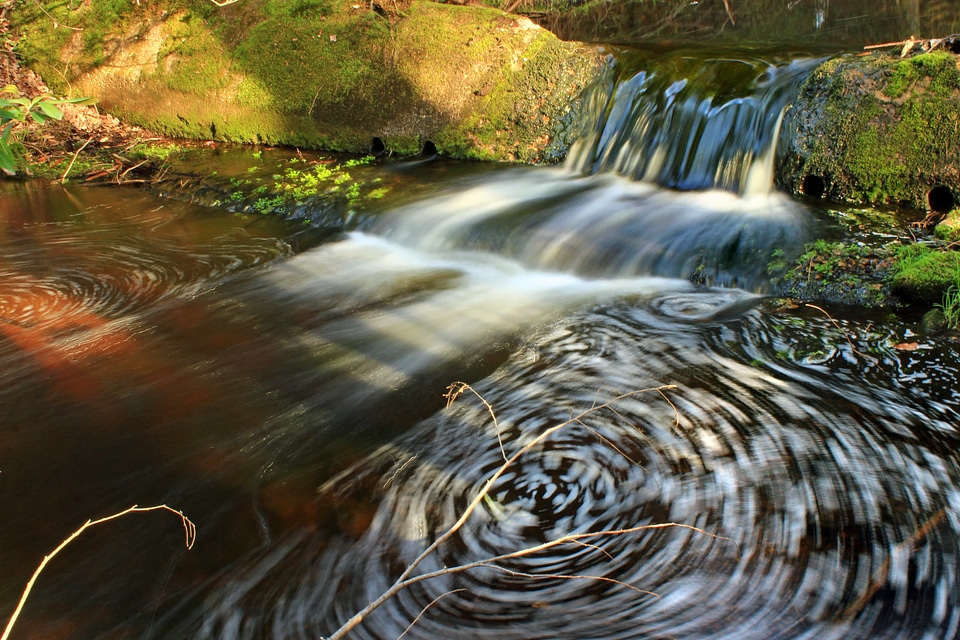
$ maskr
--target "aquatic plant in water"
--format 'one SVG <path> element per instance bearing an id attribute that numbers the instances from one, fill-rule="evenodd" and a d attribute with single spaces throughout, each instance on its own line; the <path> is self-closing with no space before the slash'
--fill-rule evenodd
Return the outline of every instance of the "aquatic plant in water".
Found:
<path id="1" fill-rule="evenodd" d="M 954 281 L 943 295 L 942 302 L 936 305 L 943 313 L 948 329 L 955 330 L 960 328 L 960 256 L 955 255 L 956 261 L 956 265 L 954 271 Z"/>

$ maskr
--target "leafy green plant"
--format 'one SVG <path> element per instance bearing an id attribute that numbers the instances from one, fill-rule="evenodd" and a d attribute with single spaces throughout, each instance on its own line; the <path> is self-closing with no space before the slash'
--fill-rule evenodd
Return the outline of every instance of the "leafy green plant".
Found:
<path id="1" fill-rule="evenodd" d="M 14 124 L 26 122 L 28 118 L 41 126 L 50 120 L 61 120 L 64 114 L 59 107 L 68 104 L 93 104 L 96 100 L 89 98 L 57 98 L 47 94 L 33 98 L 22 97 L 17 87 L 11 84 L 0 89 L 0 138 L 0 168 L 9 175 L 16 174 L 19 162 L 11 144 Z"/>
<path id="2" fill-rule="evenodd" d="M 942 302 L 935 306 L 943 312 L 946 323 L 949 329 L 953 330 L 960 329 L 960 256 L 957 256 L 954 272 L 954 281 L 943 295 Z"/>
<path id="3" fill-rule="evenodd" d="M 280 208 L 282 208 L 285 203 L 285 199 L 281 196 L 277 196 L 272 198 L 261 198 L 254 202 L 253 207 L 257 212 L 264 214 L 270 213 Z"/>

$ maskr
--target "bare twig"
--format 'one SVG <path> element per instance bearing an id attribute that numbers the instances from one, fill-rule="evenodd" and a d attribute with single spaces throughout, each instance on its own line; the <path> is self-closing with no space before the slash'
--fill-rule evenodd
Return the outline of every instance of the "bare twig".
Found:
<path id="1" fill-rule="evenodd" d="M 717 539 L 730 540 L 693 526 L 680 523 L 663 523 L 619 529 L 570 534 L 536 545 L 485 559 L 414 575 L 415 570 L 444 543 L 460 530 L 480 504 L 487 499 L 493 486 L 522 456 L 543 443 L 558 431 L 575 424 L 582 424 L 585 418 L 598 411 L 609 409 L 617 402 L 643 393 L 656 392 L 661 394 L 668 389 L 677 389 L 676 385 L 664 385 L 622 394 L 603 404 L 596 405 L 565 421 L 546 429 L 510 456 L 487 480 L 464 510 L 458 520 L 440 535 L 415 559 L 408 565 L 391 587 L 353 616 L 330 636 L 327 640 L 340 640 L 373 612 L 402 590 L 412 585 L 437 577 L 460 573 L 482 567 L 488 567 L 503 570 L 497 563 L 507 560 L 531 555 L 563 545 L 572 544 L 584 545 L 585 540 L 667 528 L 684 528 Z M 465 391 L 469 390 L 478 396 L 493 415 L 492 407 L 470 387 L 464 383 L 452 384 L 447 396 L 450 402 Z M 650 593 L 611 578 L 600 576 L 538 576 L 543 577 L 559 577 L 567 579 L 589 579 L 614 583 L 645 594 Z"/>
<path id="2" fill-rule="evenodd" d="M 469 391 L 475 395 L 485 406 L 493 421 L 499 444 L 502 456 L 506 462 L 507 458 L 501 437 L 498 421 L 492 406 L 477 392 L 468 384 L 462 382 L 457 382 L 447 386 L 447 391 L 444 396 L 447 401 L 446 406 L 449 408 L 457 398 L 465 391 Z"/>
<path id="3" fill-rule="evenodd" d="M 117 182 L 120 183 L 126 178 L 127 174 L 145 164 L 149 162 L 149 160 L 144 160 L 126 169 L 123 173 L 118 176 Z"/>
<path id="4" fill-rule="evenodd" d="M 864 50 L 872 50 L 882 48 L 890 48 L 894 47 L 901 46 L 908 42 L 913 41 L 913 36 L 907 40 L 905 40 L 869 45 L 864 46 Z"/>
<path id="5" fill-rule="evenodd" d="M 730 21 L 735 27 L 736 21 L 734 17 L 732 6 L 729 0 L 723 0 L 725 9 L 728 17 Z"/>
<path id="6" fill-rule="evenodd" d="M 844 336 L 853 353 L 862 356 L 866 356 L 856 349 L 847 331 L 823 308 L 810 303 L 803 303 L 807 306 L 817 310 L 824 314 Z"/>
<path id="7" fill-rule="evenodd" d="M 422 617 L 425 612 L 440 600 L 445 597 L 454 593 L 465 591 L 465 589 L 457 589 L 446 592 L 438 596 L 421 610 L 420 612 L 397 639 L 397 640 L 401 640 Z"/>
<path id="8" fill-rule="evenodd" d="M 52 552 L 45 556 L 29 580 L 22 594 L 18 603 L 5 628 L 0 640 L 7 640 L 14 626 L 38 577 L 50 561 L 61 551 L 86 530 L 91 527 L 120 518 L 131 513 L 163 510 L 168 511 L 180 517 L 185 531 L 185 541 L 187 549 L 191 549 L 196 539 L 196 526 L 182 512 L 165 505 L 160 505 L 148 507 L 139 507 L 135 505 L 117 513 L 95 520 L 89 520 L 59 544 Z"/>
<path id="9" fill-rule="evenodd" d="M 859 598 L 840 614 L 839 619 L 848 620 L 856 616 L 881 588 L 886 581 L 889 574 L 891 560 L 889 555 L 871 579 L 866 588 Z M 916 548 L 930 532 L 942 519 L 946 513 L 946 509 L 940 509 L 922 525 L 908 538 L 894 547 L 897 548 L 906 548 L 912 553 Z"/>
<path id="10" fill-rule="evenodd" d="M 91 142 L 93 138 L 91 137 L 86 140 L 74 153 L 68 166 L 62 175 L 60 179 L 61 182 L 65 181 L 77 158 L 80 152 Z"/>

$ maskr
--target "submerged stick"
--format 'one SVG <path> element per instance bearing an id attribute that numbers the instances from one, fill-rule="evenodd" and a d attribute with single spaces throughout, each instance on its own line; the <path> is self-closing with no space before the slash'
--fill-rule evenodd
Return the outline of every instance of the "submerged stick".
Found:
<path id="1" fill-rule="evenodd" d="M 196 539 L 196 526 L 182 512 L 165 505 L 160 505 L 148 507 L 141 507 L 134 505 L 118 513 L 95 520 L 89 520 L 60 543 L 52 552 L 45 556 L 29 580 L 22 594 L 18 603 L 5 628 L 0 640 L 7 640 L 15 624 L 38 577 L 50 561 L 61 551 L 86 530 L 91 527 L 122 517 L 131 513 L 163 510 L 168 511 L 180 517 L 185 531 L 187 549 L 191 549 Z"/>

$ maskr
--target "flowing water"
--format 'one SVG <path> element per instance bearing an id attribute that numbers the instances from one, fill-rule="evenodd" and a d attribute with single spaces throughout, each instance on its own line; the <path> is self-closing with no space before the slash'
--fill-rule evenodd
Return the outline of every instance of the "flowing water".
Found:
<path id="1" fill-rule="evenodd" d="M 454 163 L 384 163 L 383 171 L 416 171 L 432 194 L 386 201 L 376 215 L 344 218 L 310 242 L 294 225 L 125 191 L 7 185 L 0 199 L 0 576 L 0 614 L 9 613 L 38 561 L 82 522 L 135 505 L 166 503 L 184 511 L 199 527 L 196 546 L 186 551 L 176 518 L 167 513 L 136 514 L 89 530 L 52 561 L 36 585 L 13 638 L 321 638 L 382 593 L 459 516 L 503 462 L 551 426 L 567 424 L 508 467 L 460 530 L 421 563 L 416 573 L 473 565 L 405 588 L 351 631 L 352 638 L 949 638 L 960 627 L 958 365 L 952 342 L 914 335 L 909 319 L 771 303 L 766 265 L 773 256 L 795 252 L 818 233 L 819 215 L 772 190 L 769 177 L 779 118 L 808 62 L 731 59 L 708 65 L 677 55 L 679 70 L 613 71 L 593 95 L 585 136 L 564 167 L 447 172 Z M 472 385 L 447 407 L 443 392 L 456 380 Z"/>

